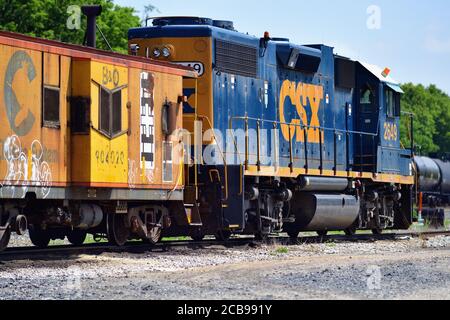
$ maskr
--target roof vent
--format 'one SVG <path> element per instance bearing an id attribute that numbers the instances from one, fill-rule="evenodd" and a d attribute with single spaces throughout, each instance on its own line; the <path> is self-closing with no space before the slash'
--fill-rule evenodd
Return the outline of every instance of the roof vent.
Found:
<path id="1" fill-rule="evenodd" d="M 235 31 L 233 22 L 232 21 L 218 20 L 213 20 L 213 26 L 220 28 L 226 29 L 228 30 Z"/>

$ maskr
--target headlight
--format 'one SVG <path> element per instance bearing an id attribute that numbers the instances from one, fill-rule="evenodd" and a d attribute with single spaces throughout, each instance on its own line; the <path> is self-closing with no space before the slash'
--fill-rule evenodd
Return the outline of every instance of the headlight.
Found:
<path id="1" fill-rule="evenodd" d="M 161 52 L 160 49 L 156 48 L 154 49 L 153 50 L 153 55 L 155 58 L 159 58 L 161 56 Z"/>
<path id="2" fill-rule="evenodd" d="M 171 52 L 169 48 L 165 47 L 162 49 L 162 53 L 165 58 L 168 58 L 171 54 Z"/>

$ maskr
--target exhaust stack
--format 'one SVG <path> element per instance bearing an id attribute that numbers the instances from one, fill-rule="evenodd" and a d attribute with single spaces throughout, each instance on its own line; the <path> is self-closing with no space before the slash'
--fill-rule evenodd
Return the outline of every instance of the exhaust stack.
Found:
<path id="1" fill-rule="evenodd" d="M 100 5 L 86 5 L 81 8 L 83 14 L 86 15 L 87 19 L 87 23 L 86 40 L 87 46 L 94 48 L 96 48 L 96 19 L 102 12 L 102 6 Z"/>

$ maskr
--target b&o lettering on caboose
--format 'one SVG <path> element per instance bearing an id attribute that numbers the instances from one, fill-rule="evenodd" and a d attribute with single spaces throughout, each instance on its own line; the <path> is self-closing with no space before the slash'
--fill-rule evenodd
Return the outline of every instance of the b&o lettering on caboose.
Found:
<path id="1" fill-rule="evenodd" d="M 319 109 L 323 99 L 324 91 L 322 86 L 302 83 L 297 83 L 286 79 L 282 84 L 280 92 L 279 109 L 279 113 L 281 125 L 281 131 L 284 138 L 287 141 L 291 140 L 299 142 L 305 142 L 305 137 L 304 130 L 306 130 L 308 143 L 320 143 L 319 126 L 320 128 Z M 288 98 L 294 107 L 299 118 L 294 118 L 288 123 L 286 119 L 285 104 Z M 307 109 L 309 106 L 311 117 L 308 119 Z"/>

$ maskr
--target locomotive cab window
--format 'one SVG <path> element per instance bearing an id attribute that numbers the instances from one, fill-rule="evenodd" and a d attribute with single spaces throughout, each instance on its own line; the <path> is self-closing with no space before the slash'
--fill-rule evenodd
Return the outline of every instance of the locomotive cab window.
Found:
<path id="1" fill-rule="evenodd" d="M 121 133 L 122 131 L 122 90 L 109 91 L 103 87 L 100 87 L 99 117 L 99 129 L 102 133 L 111 138 Z"/>
<path id="2" fill-rule="evenodd" d="M 365 86 L 364 88 L 360 90 L 360 101 L 361 109 L 363 113 L 370 113 L 374 112 L 375 100 L 375 96 L 372 90 L 369 86 Z"/>
<path id="3" fill-rule="evenodd" d="M 392 90 L 391 89 L 387 89 L 385 90 L 386 112 L 387 116 L 392 118 L 401 116 L 400 115 L 400 96 Z"/>

